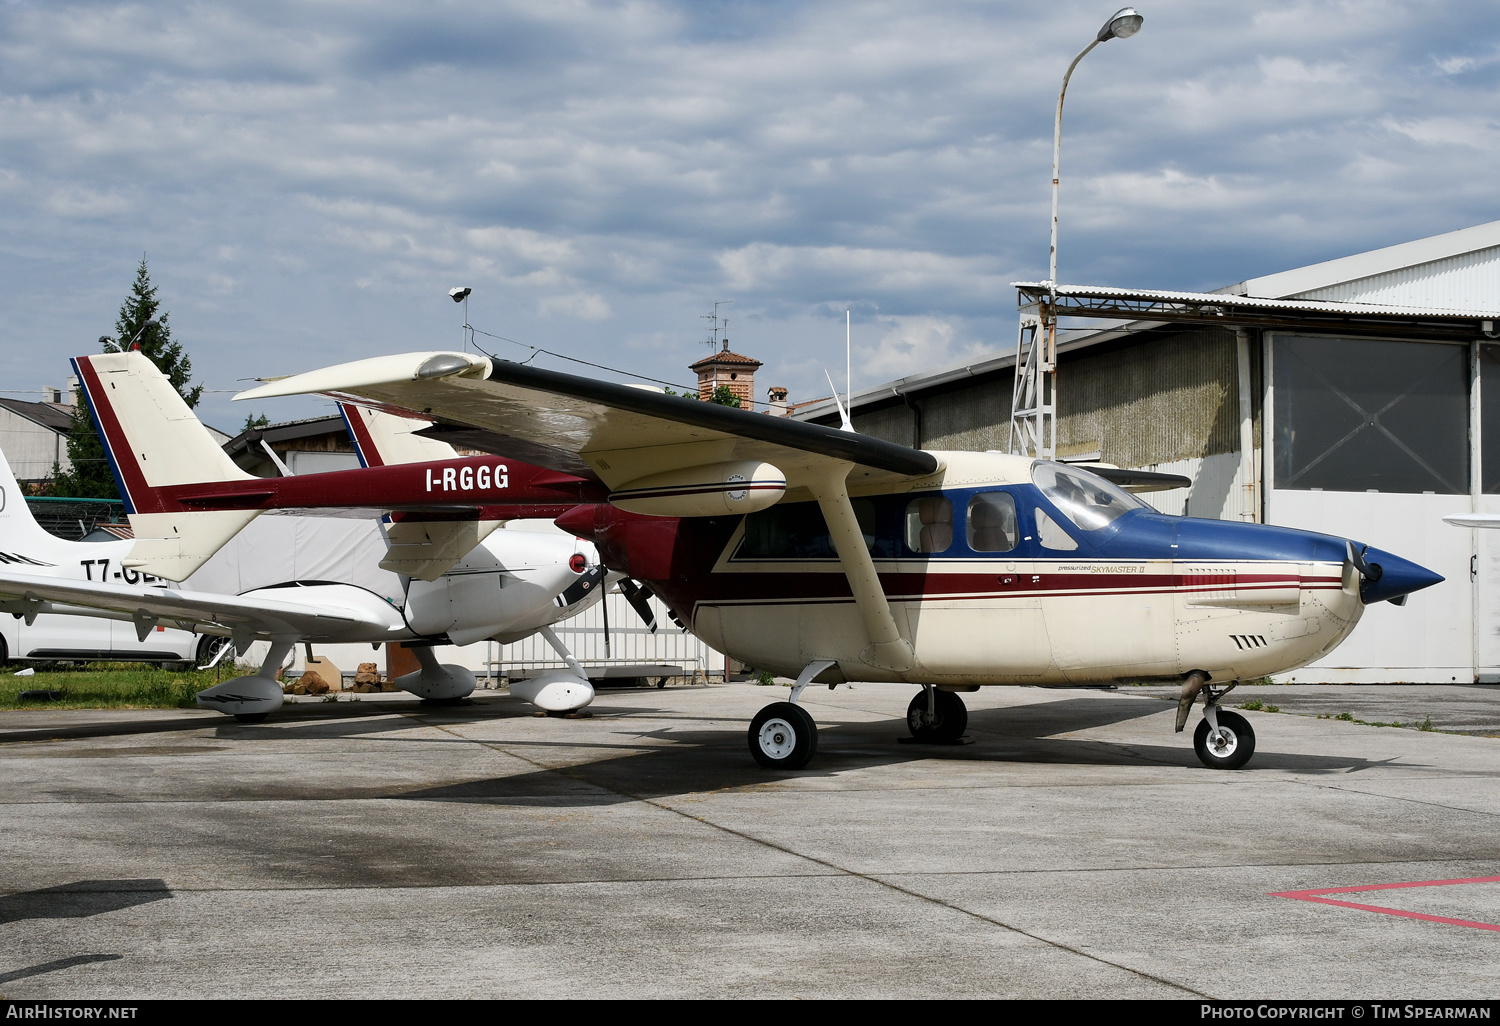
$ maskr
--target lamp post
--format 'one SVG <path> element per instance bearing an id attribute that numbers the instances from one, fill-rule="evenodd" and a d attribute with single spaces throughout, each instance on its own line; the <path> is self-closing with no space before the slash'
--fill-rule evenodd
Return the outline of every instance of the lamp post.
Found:
<path id="1" fill-rule="evenodd" d="M 1050 248 L 1050 273 L 1049 280 L 1052 284 L 1051 297 L 1055 304 L 1055 290 L 1057 282 L 1057 241 L 1061 120 L 1066 89 L 1072 73 L 1082 59 L 1100 43 L 1115 38 L 1128 38 L 1139 32 L 1144 18 L 1134 8 L 1126 7 L 1116 12 L 1101 28 L 1093 41 L 1074 58 L 1063 78 L 1056 111 L 1052 184 L 1052 206 Z"/>
<path id="2" fill-rule="evenodd" d="M 462 332 L 463 336 L 463 350 L 467 352 L 472 330 L 469 324 L 467 309 L 468 298 L 472 292 L 472 287 L 456 287 L 449 290 L 448 296 L 456 303 L 462 303 L 464 307 Z"/>
<path id="3" fill-rule="evenodd" d="M 1120 9 L 1107 20 L 1090 43 L 1071 62 L 1062 80 L 1055 120 L 1049 264 L 1048 295 L 1040 313 L 1040 325 L 1036 314 L 1023 311 L 1018 348 L 1010 433 L 1010 451 L 1046 458 L 1055 458 L 1056 432 L 1056 359 L 1057 247 L 1061 119 L 1066 89 L 1072 73 L 1079 63 L 1094 47 L 1110 39 L 1132 37 L 1142 27 L 1143 17 L 1133 7 Z"/>

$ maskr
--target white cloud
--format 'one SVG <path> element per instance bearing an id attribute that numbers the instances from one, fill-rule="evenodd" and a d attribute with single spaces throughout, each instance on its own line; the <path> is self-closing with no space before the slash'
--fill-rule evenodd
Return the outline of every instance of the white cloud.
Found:
<path id="1" fill-rule="evenodd" d="M 937 369 L 984 351 L 985 345 L 975 342 L 964 343 L 959 338 L 958 328 L 949 320 L 930 316 L 882 317 L 877 322 L 885 331 L 874 345 L 855 344 L 854 349 L 860 378 L 864 385 L 895 379 L 925 370 Z M 856 384 L 856 393 L 862 385 Z"/>
<path id="2" fill-rule="evenodd" d="M 127 212 L 132 205 L 129 199 L 115 192 L 101 192 L 82 187 L 55 190 L 47 199 L 45 205 L 47 210 L 64 218 L 94 218 L 107 217 Z"/>
<path id="3" fill-rule="evenodd" d="M 543 316 L 563 316 L 586 321 L 601 321 L 610 318 L 613 312 L 607 300 L 601 295 L 594 293 L 574 293 L 565 295 L 548 296 L 541 299 L 538 304 L 539 313 Z"/>
<path id="4" fill-rule="evenodd" d="M 442 17 L 392 1 L 235 5 L 99 2 L 0 5 L 0 140 L 7 246 L 0 254 L 1 341 L 11 379 L 46 384 L 74 343 L 35 347 L 31 338 L 92 339 L 108 329 L 143 249 L 198 369 L 231 379 L 448 339 L 455 327 L 446 289 L 469 283 L 475 326 L 607 363 L 629 349 L 632 369 L 676 381 L 697 351 L 701 314 L 715 299 L 734 299 L 735 343 L 768 362 L 764 373 L 804 395 L 827 390 L 808 346 L 832 345 L 831 304 L 882 326 L 861 375 L 892 377 L 1007 343 L 1015 325 L 1011 280 L 1045 276 L 1052 117 L 1059 75 L 1104 13 L 1080 0 L 1051 4 L 813 0 L 797 4 L 452 0 Z M 1427 0 L 1236 5 L 1157 0 L 1137 38 L 1098 47 L 1073 76 L 1064 131 L 1061 260 L 1064 278 L 1166 287 L 1218 284 L 1500 217 L 1490 181 L 1500 134 L 1492 103 L 1500 33 L 1487 9 Z M 186 281 L 216 296 L 213 316 L 189 316 Z M 74 283 L 64 304 L 53 281 Z"/>

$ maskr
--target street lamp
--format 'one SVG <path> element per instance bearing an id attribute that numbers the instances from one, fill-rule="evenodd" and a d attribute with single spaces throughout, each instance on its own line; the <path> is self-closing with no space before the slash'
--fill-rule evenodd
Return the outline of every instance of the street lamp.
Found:
<path id="1" fill-rule="evenodd" d="M 1009 448 L 1011 452 L 1050 459 L 1055 458 L 1057 401 L 1056 331 L 1057 327 L 1057 244 L 1061 119 L 1066 89 L 1072 73 L 1082 59 L 1098 44 L 1114 38 L 1129 38 L 1139 31 L 1144 19 L 1134 8 L 1126 7 L 1119 10 L 1107 20 L 1090 43 L 1073 59 L 1062 80 L 1055 120 L 1048 292 L 1047 299 L 1036 304 L 1042 308 L 1034 313 L 1035 307 L 1023 307 L 1017 349 L 1016 375 L 1013 390 Z"/>
<path id="2" fill-rule="evenodd" d="M 449 297 L 456 303 L 462 303 L 464 307 L 463 317 L 464 321 L 462 330 L 464 351 L 467 352 L 472 330 L 468 320 L 468 298 L 472 292 L 472 287 L 454 287 L 448 291 Z"/>
<path id="3" fill-rule="evenodd" d="M 1106 21 L 1097 34 L 1095 39 L 1074 58 L 1063 78 L 1056 111 L 1052 187 L 1052 211 L 1050 249 L 1050 267 L 1051 297 L 1055 306 L 1057 276 L 1057 238 L 1061 120 L 1065 93 L 1071 74 L 1082 59 L 1098 44 L 1113 38 L 1128 38 L 1139 32 L 1144 18 L 1134 8 L 1126 7 L 1119 10 Z"/>

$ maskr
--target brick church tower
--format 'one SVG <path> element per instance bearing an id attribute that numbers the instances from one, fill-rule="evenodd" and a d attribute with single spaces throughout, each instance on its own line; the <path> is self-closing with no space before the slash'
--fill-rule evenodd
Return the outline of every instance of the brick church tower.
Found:
<path id="1" fill-rule="evenodd" d="M 710 400 L 719 386 L 727 386 L 740 400 L 742 409 L 753 410 L 755 406 L 754 373 L 763 363 L 754 359 L 729 351 L 727 338 L 722 341 L 722 348 L 710 356 L 690 365 L 690 369 L 697 373 L 699 399 Z"/>

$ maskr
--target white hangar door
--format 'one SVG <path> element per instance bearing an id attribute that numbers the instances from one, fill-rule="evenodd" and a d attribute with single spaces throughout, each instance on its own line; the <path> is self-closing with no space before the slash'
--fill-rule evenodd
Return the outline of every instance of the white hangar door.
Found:
<path id="1" fill-rule="evenodd" d="M 1270 384 L 1265 421 L 1271 457 L 1267 475 L 1267 522 L 1354 539 L 1420 564 L 1444 576 L 1445 582 L 1412 595 L 1404 608 L 1381 603 L 1368 607 L 1350 638 L 1321 661 L 1278 678 L 1298 682 L 1469 682 L 1475 675 L 1475 602 L 1470 570 L 1474 542 L 1470 532 L 1445 525 L 1441 516 L 1470 508 L 1469 349 L 1466 345 L 1274 334 L 1267 339 Z"/>

